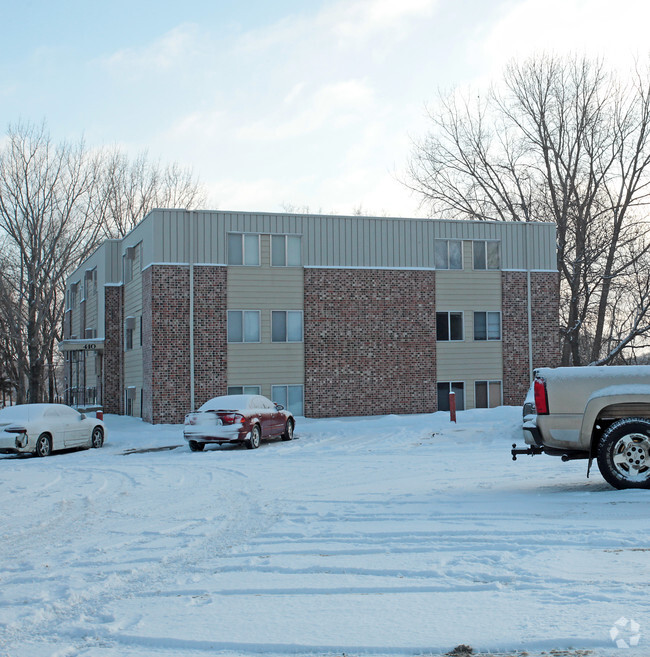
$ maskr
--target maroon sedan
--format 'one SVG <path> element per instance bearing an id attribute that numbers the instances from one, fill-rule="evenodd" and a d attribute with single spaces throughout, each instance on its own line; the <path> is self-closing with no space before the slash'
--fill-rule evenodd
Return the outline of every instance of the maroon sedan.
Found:
<path id="1" fill-rule="evenodd" d="M 250 449 L 258 448 L 261 440 L 281 437 L 284 440 L 292 440 L 295 420 L 292 414 L 279 405 L 260 395 L 230 395 L 214 398 L 202 405 L 198 410 L 187 415 L 184 424 L 184 437 L 192 451 L 202 451 L 206 444 L 243 443 Z"/>

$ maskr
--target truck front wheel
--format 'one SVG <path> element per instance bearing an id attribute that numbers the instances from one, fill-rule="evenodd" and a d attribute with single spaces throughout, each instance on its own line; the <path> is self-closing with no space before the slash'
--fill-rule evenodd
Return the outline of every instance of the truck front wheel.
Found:
<path id="1" fill-rule="evenodd" d="M 634 488 L 650 488 L 650 420 L 643 418 L 624 418 L 613 423 L 605 432 L 600 440 L 597 458 L 599 469 L 605 480 L 617 489 Z"/>

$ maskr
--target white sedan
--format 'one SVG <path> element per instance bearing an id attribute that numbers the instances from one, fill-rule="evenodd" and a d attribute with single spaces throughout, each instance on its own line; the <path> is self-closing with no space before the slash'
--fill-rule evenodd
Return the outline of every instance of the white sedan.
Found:
<path id="1" fill-rule="evenodd" d="M 105 436 L 105 427 L 102 421 L 94 417 L 87 416 L 66 405 L 41 403 L 11 406 L 0 410 L 0 452 L 5 454 L 34 453 L 39 456 L 47 456 L 56 450 L 72 448 L 102 448 Z"/>

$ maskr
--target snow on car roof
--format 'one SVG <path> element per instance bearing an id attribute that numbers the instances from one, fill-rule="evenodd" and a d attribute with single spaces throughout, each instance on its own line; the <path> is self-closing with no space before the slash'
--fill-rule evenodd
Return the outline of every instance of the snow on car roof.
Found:
<path id="1" fill-rule="evenodd" d="M 4 409 L 0 410 L 0 419 L 13 421 L 21 419 L 28 419 L 42 416 L 45 410 L 53 406 L 57 406 L 55 404 L 41 403 L 34 403 L 32 404 L 24 404 L 5 407 Z"/>
<path id="2" fill-rule="evenodd" d="M 210 400 L 203 404 L 198 410 L 202 411 L 211 410 L 236 410 L 247 409 L 257 407 L 252 405 L 254 399 L 255 400 L 260 399 L 261 395 L 240 394 L 242 395 L 229 395 L 217 397 Z"/>

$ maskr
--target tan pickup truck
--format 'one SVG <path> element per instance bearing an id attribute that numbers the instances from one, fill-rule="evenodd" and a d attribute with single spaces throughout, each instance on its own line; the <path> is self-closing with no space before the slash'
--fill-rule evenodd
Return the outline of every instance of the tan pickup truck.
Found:
<path id="1" fill-rule="evenodd" d="M 590 367 L 542 368 L 535 370 L 535 378 L 524 404 L 523 433 L 527 449 L 518 449 L 514 444 L 511 452 L 514 461 L 519 454 L 547 454 L 559 456 L 565 461 L 576 459 L 589 459 L 587 477 L 594 457 L 604 478 L 615 488 L 650 488 L 650 366 L 624 366 Z"/>

